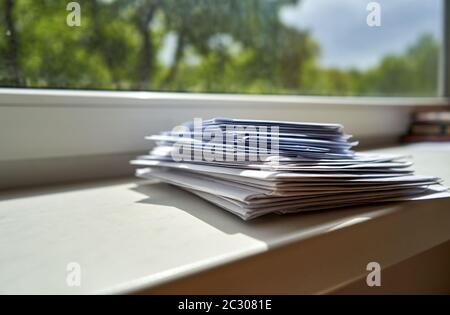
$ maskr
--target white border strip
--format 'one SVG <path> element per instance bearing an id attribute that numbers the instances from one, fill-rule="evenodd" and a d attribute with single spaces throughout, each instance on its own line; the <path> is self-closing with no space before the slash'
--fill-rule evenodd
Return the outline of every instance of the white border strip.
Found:
<path id="1" fill-rule="evenodd" d="M 85 106 L 118 107 L 166 106 L 171 105 L 183 106 L 187 105 L 202 106 L 210 106 L 275 105 L 314 105 L 365 106 L 422 106 L 449 105 L 449 99 L 442 97 L 349 97 L 313 96 L 281 95 L 255 95 L 233 94 L 187 93 L 161 92 L 110 91 L 72 90 L 27 89 L 0 88 L 0 107 L 11 106 L 38 106 L 42 107 L 57 106 L 74 106 L 81 107 Z"/>

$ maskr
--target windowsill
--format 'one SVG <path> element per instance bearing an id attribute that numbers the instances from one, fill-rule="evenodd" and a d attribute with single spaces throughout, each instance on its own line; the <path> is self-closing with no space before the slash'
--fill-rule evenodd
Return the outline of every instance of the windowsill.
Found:
<path id="1" fill-rule="evenodd" d="M 145 185 L 135 178 L 5 192 L 0 195 L 0 248 L 3 258 L 0 262 L 0 293 L 123 293 L 141 291 L 148 293 L 314 293 L 331 292 L 366 275 L 367 262 L 377 261 L 384 269 L 415 256 L 450 240 L 450 200 L 444 199 L 427 201 L 389 204 L 286 216 L 270 216 L 251 222 L 244 222 L 230 214 L 184 191 L 161 184 Z M 450 171 L 448 167 L 449 145 L 437 146 L 424 144 L 387 149 L 386 151 L 414 155 L 418 173 L 439 175 L 450 185 Z M 66 265 L 71 262 L 80 263 L 82 275 L 80 288 L 66 286 Z"/>

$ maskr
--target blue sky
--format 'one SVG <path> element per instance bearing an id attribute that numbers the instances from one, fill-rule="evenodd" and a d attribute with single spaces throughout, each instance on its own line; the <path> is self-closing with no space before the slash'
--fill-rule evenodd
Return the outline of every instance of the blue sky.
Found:
<path id="1" fill-rule="evenodd" d="M 440 40 L 442 35 L 441 29 L 442 17 L 442 0 L 377 0 L 381 7 L 381 27 L 369 27 L 366 22 L 367 13 L 366 6 L 371 1 L 363 0 L 301 0 L 298 5 L 283 8 L 280 13 L 281 20 L 287 25 L 301 29 L 308 29 L 321 47 L 321 54 L 320 61 L 322 65 L 343 68 L 355 67 L 360 68 L 367 68 L 377 63 L 386 53 L 399 53 L 405 50 L 407 46 L 414 42 L 420 34 L 430 33 Z"/>

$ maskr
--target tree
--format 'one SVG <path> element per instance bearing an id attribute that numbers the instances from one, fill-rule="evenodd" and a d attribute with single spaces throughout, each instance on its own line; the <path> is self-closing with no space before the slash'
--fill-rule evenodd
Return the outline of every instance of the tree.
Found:
<path id="1" fill-rule="evenodd" d="M 381 60 L 380 64 L 365 73 L 365 83 L 361 88 L 360 93 L 364 94 L 375 95 L 379 94 L 384 95 L 408 95 L 412 96 L 429 95 L 436 95 L 437 89 L 439 54 L 439 45 L 431 35 L 424 34 L 420 36 L 414 44 L 408 48 L 404 54 L 398 55 L 387 55 Z"/>
<path id="2" fill-rule="evenodd" d="M 436 95 L 439 43 L 429 35 L 422 36 L 402 54 L 384 56 L 379 64 L 366 70 L 329 68 L 321 65 L 319 60 L 320 46 L 307 31 L 287 27 L 280 19 L 279 12 L 285 5 L 297 4 L 297 0 L 79 0 L 82 12 L 81 27 L 69 27 L 66 23 L 66 2 L 50 0 L 0 0 L 0 33 L 9 36 L 0 36 L 0 84 L 4 86 L 17 86 L 90 89 L 125 89 L 241 93 L 280 93 L 338 95 Z M 169 64 L 162 63 L 158 57 L 169 33 L 175 36 L 172 59 Z"/>
<path id="3" fill-rule="evenodd" d="M 14 4 L 14 0 L 6 0 L 3 7 L 4 15 L 4 21 L 6 28 L 7 44 L 4 50 L 6 66 L 7 76 L 9 79 L 9 84 L 16 86 L 21 86 L 23 81 L 21 67 L 19 61 L 19 36 L 16 30 L 15 20 L 14 15 L 15 8 Z"/>
<path id="4" fill-rule="evenodd" d="M 155 48 L 154 47 L 150 25 L 154 18 L 157 10 L 160 4 L 160 0 L 142 0 L 138 5 L 134 18 L 136 25 L 142 41 L 140 53 L 140 58 L 137 70 L 138 76 L 137 87 L 140 89 L 145 90 L 149 88 L 149 84 L 151 80 L 151 76 L 154 69 Z"/>

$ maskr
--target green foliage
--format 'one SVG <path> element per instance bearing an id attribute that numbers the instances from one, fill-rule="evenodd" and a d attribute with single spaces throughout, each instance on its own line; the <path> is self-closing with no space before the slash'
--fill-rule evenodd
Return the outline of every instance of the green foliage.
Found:
<path id="1" fill-rule="evenodd" d="M 437 70 L 438 66 L 439 46 L 431 36 L 427 35 L 422 35 L 415 44 L 410 47 L 404 55 L 398 56 L 386 56 L 378 67 L 370 72 L 370 79 L 373 84 L 373 91 L 367 90 L 368 93 L 375 93 L 381 90 L 383 94 L 392 95 L 400 95 L 404 94 L 417 95 L 431 95 L 436 94 L 438 82 Z"/>
<path id="2" fill-rule="evenodd" d="M 82 11 L 82 27 L 69 27 L 66 23 L 68 1 L 56 0 L 0 0 L 0 85 L 51 88 L 143 90 L 234 93 L 272 93 L 334 95 L 394 95 L 423 96 L 436 95 L 439 45 L 430 35 L 423 35 L 402 54 L 385 56 L 377 66 L 364 70 L 323 68 L 318 61 L 320 47 L 307 30 L 293 29 L 280 22 L 279 10 L 287 4 L 296 4 L 296 0 L 79 0 Z M 175 38 L 173 55 L 169 63 L 163 63 L 158 57 L 168 34 L 172 34 Z M 12 18 L 15 33 L 9 34 L 8 17 Z"/>

